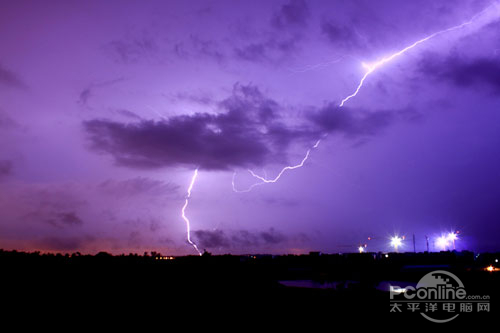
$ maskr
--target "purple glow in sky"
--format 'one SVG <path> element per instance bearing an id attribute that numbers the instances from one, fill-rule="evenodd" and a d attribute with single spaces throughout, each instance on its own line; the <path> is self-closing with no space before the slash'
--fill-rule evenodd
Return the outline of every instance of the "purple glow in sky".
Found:
<path id="1" fill-rule="evenodd" d="M 186 222 L 181 214 L 194 170 L 199 169 L 185 212 L 190 221 L 191 239 L 199 248 L 215 253 L 263 253 L 354 252 L 366 242 L 366 251 L 391 251 L 390 236 L 407 236 L 398 251 L 413 250 L 410 240 L 415 233 L 417 252 L 426 250 L 425 235 L 434 238 L 460 230 L 456 248 L 480 251 L 499 250 L 500 208 L 500 4 L 496 1 L 225 1 L 22 1 L 4 1 L 0 5 L 0 216 L 0 248 L 11 249 L 93 253 L 104 250 L 112 253 L 154 251 L 175 255 L 196 253 L 186 237 Z M 248 170 L 265 179 L 274 179 L 286 165 L 299 165 L 311 148 L 303 167 L 285 171 L 278 181 L 249 188 L 258 181 Z M 420 41 L 415 47 L 373 69 L 375 64 Z M 368 70 L 362 88 L 356 90 Z"/>

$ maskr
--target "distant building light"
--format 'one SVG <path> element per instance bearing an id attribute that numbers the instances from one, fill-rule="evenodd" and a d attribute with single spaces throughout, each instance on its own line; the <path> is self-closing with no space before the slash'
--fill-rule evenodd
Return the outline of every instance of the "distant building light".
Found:
<path id="1" fill-rule="evenodd" d="M 404 237 L 394 236 L 395 237 L 391 237 L 390 245 L 394 248 L 397 253 L 399 247 L 401 247 L 403 243 Z"/>

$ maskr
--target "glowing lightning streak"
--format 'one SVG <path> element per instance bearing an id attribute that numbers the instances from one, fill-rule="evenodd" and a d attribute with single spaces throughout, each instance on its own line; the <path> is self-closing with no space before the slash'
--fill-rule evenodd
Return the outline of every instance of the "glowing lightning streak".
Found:
<path id="1" fill-rule="evenodd" d="M 376 70 L 385 64 L 400 56 L 419 45 L 435 37 L 445 33 L 460 29 L 473 23 L 477 17 L 481 15 L 494 6 L 498 6 L 498 1 L 489 6 L 479 13 L 475 15 L 468 21 L 459 25 L 443 30 L 434 33 L 422 39 L 417 41 L 401 50 L 372 64 L 362 63 L 362 66 L 368 70 L 361 79 L 355 91 L 350 95 L 343 99 L 339 105 L 339 107 L 343 107 L 346 102 L 358 94 L 368 76 Z M 234 174 L 233 177 L 233 191 L 238 192 L 249 192 L 256 186 L 266 183 L 274 183 L 279 180 L 285 171 L 296 169 L 302 167 L 309 156 L 311 149 L 307 151 L 305 156 L 301 162 L 297 165 L 284 167 L 274 179 L 270 179 L 260 176 L 249 170 L 250 174 L 261 181 L 260 183 L 256 183 L 252 185 L 246 190 L 236 190 L 234 183 Z M 321 140 L 318 140 L 313 148 L 317 148 Z"/>
<path id="2" fill-rule="evenodd" d="M 499 2 L 495 2 L 479 13 L 475 15 L 468 21 L 459 25 L 434 33 L 418 41 L 391 55 L 380 60 L 373 64 L 361 63 L 368 70 L 361 79 L 355 91 L 350 95 L 343 99 L 339 105 L 339 107 L 343 107 L 346 102 L 358 94 L 368 76 L 383 65 L 402 55 L 420 44 L 425 42 L 435 37 L 445 33 L 460 29 L 472 23 L 479 16 L 494 6 L 499 6 Z M 252 185 L 247 190 L 237 190 L 235 186 L 235 177 L 236 173 L 233 174 L 232 183 L 233 191 L 238 192 L 249 192 L 256 186 L 268 183 L 274 183 L 278 181 L 285 171 L 296 169 L 302 167 L 309 157 L 310 153 L 313 148 L 317 148 L 321 141 L 321 139 L 316 142 L 314 146 L 307 151 L 305 156 L 300 163 L 294 166 L 285 166 L 274 179 L 267 179 L 267 177 L 263 177 L 256 174 L 251 170 L 248 170 L 252 176 L 260 180 L 260 182 Z M 182 218 L 185 220 L 187 228 L 187 240 L 201 256 L 201 253 L 195 243 L 192 242 L 190 238 L 190 222 L 185 214 L 185 210 L 188 205 L 192 189 L 198 173 L 198 169 L 196 169 L 191 181 L 187 194 L 185 203 L 182 209 Z"/>
<path id="3" fill-rule="evenodd" d="M 187 196 L 186 194 L 185 202 L 182 208 L 182 217 L 184 220 L 186 224 L 187 234 L 187 239 L 188 243 L 192 245 L 193 247 L 198 253 L 201 257 L 202 254 L 195 243 L 191 241 L 190 234 L 190 222 L 186 215 L 185 216 L 185 211 L 188 205 L 190 197 L 191 197 L 191 192 L 197 177 L 198 173 L 198 169 L 195 169 L 195 171 L 191 179 L 191 181 L 187 191 Z"/>
<path id="4" fill-rule="evenodd" d="M 479 14 L 475 15 L 472 19 L 466 22 L 461 24 L 432 34 L 422 39 L 387 57 L 383 58 L 375 63 L 371 64 L 362 63 L 363 67 L 369 70 L 364 74 L 356 89 L 353 93 L 342 100 L 339 107 L 343 107 L 344 104 L 350 99 L 356 96 L 360 90 L 363 84 L 367 77 L 377 69 L 383 65 L 389 62 L 398 57 L 422 43 L 423 43 L 439 35 L 459 29 L 471 24 L 477 16 L 484 12 L 484 11 Z"/>
<path id="5" fill-rule="evenodd" d="M 254 187 L 267 183 L 274 183 L 278 181 L 281 177 L 285 171 L 290 170 L 296 169 L 302 167 L 306 161 L 309 157 L 311 150 L 317 148 L 322 140 L 320 139 L 315 143 L 313 147 L 307 150 L 305 156 L 299 164 L 292 166 L 288 166 L 284 167 L 274 179 L 268 179 L 265 177 L 260 176 L 254 173 L 252 170 L 248 169 L 248 172 L 255 178 L 259 179 L 262 182 L 252 184 L 250 187 L 245 190 L 237 190 L 235 186 L 235 181 L 234 183 L 236 173 L 233 174 L 232 185 L 234 192 L 242 193 L 246 192 L 250 192 Z"/>
<path id="6" fill-rule="evenodd" d="M 253 170 L 248 169 L 249 173 L 254 177 L 260 180 L 264 183 L 273 183 L 277 181 L 285 171 L 290 170 L 291 170 L 302 167 L 308 158 L 310 154 L 311 149 L 307 150 L 307 151 L 305 156 L 299 164 L 294 166 L 288 166 L 284 167 L 278 175 L 273 179 L 267 179 L 256 174 L 252 171 Z"/>

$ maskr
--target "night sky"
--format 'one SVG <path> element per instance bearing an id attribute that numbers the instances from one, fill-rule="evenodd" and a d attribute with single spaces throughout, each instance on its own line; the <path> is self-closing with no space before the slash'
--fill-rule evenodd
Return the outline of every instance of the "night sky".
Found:
<path id="1" fill-rule="evenodd" d="M 388 251 L 391 235 L 406 236 L 402 251 L 413 251 L 412 238 L 415 234 L 417 252 L 426 250 L 425 235 L 430 237 L 430 250 L 440 250 L 433 242 L 441 234 L 460 230 L 457 250 L 499 251 L 500 221 L 500 4 L 493 1 L 233 1 L 0 1 L 0 248 L 7 249 L 94 253 L 101 251 L 116 253 L 155 251 L 173 255 L 198 254 L 188 242 L 186 224 L 181 214 L 193 172 L 199 171 L 185 212 L 191 223 L 191 240 L 201 248 L 217 254 L 267 253 L 352 252 L 366 242 L 368 251 Z M 339 107 L 342 100 L 355 92 L 361 80 L 374 64 L 433 34 L 433 36 L 371 71 L 356 95 Z M 308 157 L 301 168 L 285 171 L 277 182 L 253 185 L 261 181 L 248 172 L 273 180 L 285 166 L 298 166 L 309 151 Z"/>

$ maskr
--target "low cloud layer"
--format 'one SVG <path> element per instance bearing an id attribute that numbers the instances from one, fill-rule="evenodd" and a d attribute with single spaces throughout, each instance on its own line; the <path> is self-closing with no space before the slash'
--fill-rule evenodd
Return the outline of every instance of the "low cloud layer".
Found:
<path id="1" fill-rule="evenodd" d="M 58 212 L 60 213 L 55 213 L 51 218 L 47 220 L 47 224 L 48 223 L 55 227 L 60 228 L 68 227 L 79 226 L 83 225 L 83 220 L 78 216 L 76 212 Z"/>
<path id="2" fill-rule="evenodd" d="M 197 230 L 193 232 L 195 241 L 200 247 L 208 249 L 229 249 L 233 248 L 236 249 L 258 247 L 266 247 L 280 245 L 290 240 L 289 238 L 282 233 L 272 228 L 264 231 L 254 231 L 242 230 L 234 231 L 212 230 Z"/>

